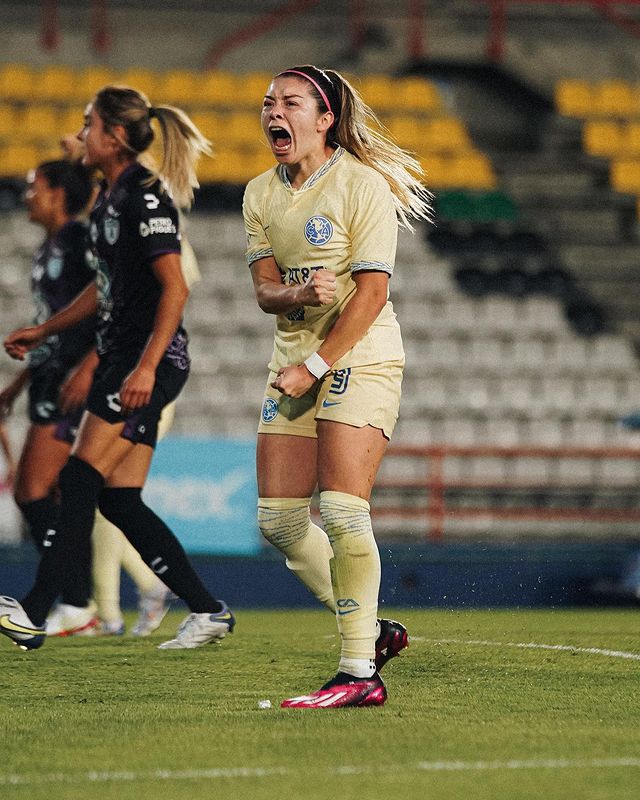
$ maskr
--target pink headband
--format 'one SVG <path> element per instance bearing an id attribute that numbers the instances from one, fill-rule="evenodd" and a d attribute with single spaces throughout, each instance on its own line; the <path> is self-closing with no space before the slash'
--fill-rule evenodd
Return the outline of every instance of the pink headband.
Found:
<path id="1" fill-rule="evenodd" d="M 319 93 L 322 99 L 329 111 L 335 115 L 328 100 L 327 96 L 316 80 L 304 72 L 297 70 L 293 69 L 289 69 L 284 71 L 277 76 L 278 77 L 285 74 L 294 74 L 299 75 L 311 82 Z"/>

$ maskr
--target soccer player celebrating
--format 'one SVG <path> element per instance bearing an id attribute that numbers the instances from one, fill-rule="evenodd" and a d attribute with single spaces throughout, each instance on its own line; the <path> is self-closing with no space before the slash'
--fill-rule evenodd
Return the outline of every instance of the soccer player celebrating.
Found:
<path id="1" fill-rule="evenodd" d="M 0 631 L 24 649 L 38 648 L 44 641 L 46 616 L 60 590 L 62 580 L 77 549 L 90 538 L 96 505 L 128 538 L 164 583 L 189 606 L 191 613 L 181 625 L 175 638 L 160 648 L 190 648 L 221 640 L 234 627 L 234 617 L 224 602 L 216 600 L 201 583 L 175 536 L 140 497 L 151 461 L 161 409 L 177 397 L 189 373 L 188 339 L 180 321 L 188 292 L 181 269 L 178 207 L 188 207 L 192 201 L 197 157 L 210 149 L 207 141 L 182 111 L 165 105 L 154 109 L 142 94 L 128 87 L 108 86 L 99 91 L 85 112 L 85 124 L 80 134 L 86 149 L 83 164 L 100 169 L 106 179 L 91 214 L 90 234 L 98 260 L 98 278 L 68 306 L 39 326 L 17 330 L 4 341 L 9 355 L 18 359 L 44 339 L 86 318 L 98 316 L 98 363 L 72 454 L 60 475 L 60 519 L 49 534 L 34 586 L 21 602 L 7 597 L 0 598 Z M 138 160 L 155 139 L 151 121 L 157 118 L 165 147 L 160 172 L 165 184 Z"/>
<path id="2" fill-rule="evenodd" d="M 333 707 L 382 705 L 388 696 L 378 670 L 408 644 L 406 628 L 393 620 L 376 620 L 381 564 L 371 525 L 369 499 L 375 477 L 397 418 L 404 356 L 400 332 L 387 292 L 394 264 L 398 222 L 409 227 L 409 218 L 429 218 L 431 196 L 413 174 L 422 174 L 417 161 L 371 127 L 378 121 L 353 88 L 339 73 L 307 65 L 288 69 L 275 76 L 264 99 L 261 125 L 279 165 L 248 183 L 243 211 L 248 240 L 247 256 L 260 309 L 276 315 L 275 342 L 259 428 L 257 452 L 259 526 L 264 537 L 284 553 L 287 565 L 335 615 L 342 644 L 338 673 L 317 692 L 283 701 L 282 707 Z M 310 521 L 309 502 L 316 485 L 320 491 L 320 511 L 325 532 Z"/>

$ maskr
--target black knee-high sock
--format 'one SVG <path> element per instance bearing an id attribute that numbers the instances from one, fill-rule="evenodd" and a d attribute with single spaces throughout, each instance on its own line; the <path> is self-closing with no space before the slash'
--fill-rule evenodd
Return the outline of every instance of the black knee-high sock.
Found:
<path id="1" fill-rule="evenodd" d="M 40 499 L 17 503 L 27 523 L 30 535 L 38 551 L 42 554 L 43 548 L 43 543 L 48 529 L 56 527 L 58 515 L 58 506 L 51 494 Z"/>
<path id="2" fill-rule="evenodd" d="M 90 598 L 92 585 L 91 578 L 91 542 L 89 538 L 86 542 L 79 543 L 74 557 L 68 565 L 69 569 L 64 571 L 65 579 L 61 591 L 61 598 L 64 603 L 82 607 L 87 605 Z M 42 555 L 47 531 L 51 529 L 56 530 L 58 526 L 59 506 L 51 494 L 43 498 L 18 504 L 28 524 L 30 534 L 38 550 Z"/>
<path id="3" fill-rule="evenodd" d="M 102 514 L 122 531 L 127 538 L 140 554 L 142 558 L 170 589 L 187 604 L 191 611 L 198 613 L 221 611 L 222 605 L 206 589 L 190 563 L 179 541 L 167 526 L 141 499 L 141 488 L 104 488 L 100 496 L 98 506 Z"/>
<path id="4" fill-rule="evenodd" d="M 86 552 L 94 522 L 97 500 L 104 483 L 102 475 L 89 464 L 72 455 L 60 474 L 59 483 L 61 500 L 59 520 L 56 529 L 50 529 L 47 535 L 34 586 L 21 603 L 32 622 L 37 625 L 42 625 L 56 598 L 74 577 L 75 559 Z"/>

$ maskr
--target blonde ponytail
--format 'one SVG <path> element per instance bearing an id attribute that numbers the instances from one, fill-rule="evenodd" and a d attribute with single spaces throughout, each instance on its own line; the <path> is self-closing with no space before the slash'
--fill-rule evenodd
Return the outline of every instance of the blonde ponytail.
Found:
<path id="1" fill-rule="evenodd" d="M 337 114 L 337 122 L 329 132 L 328 141 L 341 146 L 364 164 L 376 170 L 386 179 L 393 195 L 397 214 L 401 225 L 413 231 L 410 219 L 433 220 L 432 195 L 421 181 L 424 173 L 420 164 L 411 154 L 401 148 L 384 133 L 385 128 L 372 110 L 363 100 L 357 91 L 342 75 L 332 70 L 325 70 L 326 75 L 330 78 L 336 88 L 340 103 L 340 108 Z"/>
<path id="2" fill-rule="evenodd" d="M 144 94 L 130 87 L 111 85 L 98 91 L 93 104 L 108 131 L 121 125 L 125 131 L 126 139 L 118 139 L 124 150 L 133 155 L 165 183 L 177 207 L 188 209 L 193 204 L 194 190 L 199 186 L 196 173 L 197 161 L 202 154 L 212 155 L 211 144 L 182 110 L 171 106 L 152 107 Z M 160 165 L 157 169 L 148 151 L 155 138 L 151 122 L 154 117 L 158 120 L 162 136 L 162 157 Z"/>

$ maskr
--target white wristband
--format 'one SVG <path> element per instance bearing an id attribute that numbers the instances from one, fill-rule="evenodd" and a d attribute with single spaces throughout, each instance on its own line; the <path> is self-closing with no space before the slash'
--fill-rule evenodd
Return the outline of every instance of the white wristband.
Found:
<path id="1" fill-rule="evenodd" d="M 304 364 L 308 370 L 315 378 L 320 379 L 328 372 L 329 372 L 331 368 L 317 352 L 313 352 L 304 362 Z"/>

